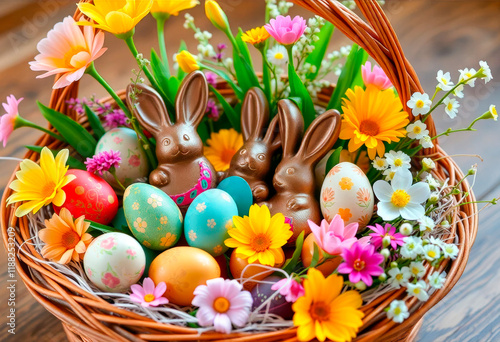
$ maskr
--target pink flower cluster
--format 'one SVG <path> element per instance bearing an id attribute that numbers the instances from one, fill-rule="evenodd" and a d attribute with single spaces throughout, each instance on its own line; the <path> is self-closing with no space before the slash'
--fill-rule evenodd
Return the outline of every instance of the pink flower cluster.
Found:
<path id="1" fill-rule="evenodd" d="M 215 101 L 211 100 L 208 100 L 206 111 L 207 116 L 215 121 L 219 118 L 219 110 L 215 102 Z"/>
<path id="2" fill-rule="evenodd" d="M 16 119 L 18 115 L 18 105 L 24 98 L 16 99 L 13 94 L 7 97 L 7 103 L 2 103 L 3 107 L 6 112 L 0 119 L 0 141 L 3 141 L 3 147 L 7 146 L 6 145 L 7 141 L 14 129 Z"/>
<path id="3" fill-rule="evenodd" d="M 271 289 L 275 291 L 279 290 L 279 293 L 283 296 L 285 296 L 286 301 L 294 303 L 298 298 L 304 296 L 305 292 L 303 285 L 295 280 L 285 278 L 272 285 Z"/>
<path id="4" fill-rule="evenodd" d="M 103 125 L 108 128 L 111 129 L 118 127 L 130 127 L 128 119 L 122 110 L 114 108 L 108 103 L 101 103 L 96 101 L 94 97 L 88 99 L 84 97 L 83 99 L 72 98 L 65 102 L 68 104 L 68 108 L 76 111 L 80 115 L 84 115 L 85 113 L 84 105 L 86 105 L 94 111 L 97 115 L 102 117 L 104 121 Z"/>
<path id="5" fill-rule="evenodd" d="M 87 166 L 87 171 L 93 173 L 98 172 L 101 176 L 105 171 L 109 171 L 113 167 L 118 168 L 121 161 L 120 153 L 119 151 L 115 151 L 109 150 L 111 151 L 104 151 L 95 155 L 91 158 L 87 158 L 85 162 L 86 168 Z"/>

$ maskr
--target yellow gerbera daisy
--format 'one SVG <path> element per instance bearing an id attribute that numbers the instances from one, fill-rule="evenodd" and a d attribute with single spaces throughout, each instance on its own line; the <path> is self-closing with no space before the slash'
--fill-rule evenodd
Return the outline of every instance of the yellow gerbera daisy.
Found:
<path id="1" fill-rule="evenodd" d="M 132 33 L 136 25 L 149 13 L 154 0 L 115 0 L 111 1 L 107 0 L 94 0 L 93 4 L 89 3 L 79 3 L 78 7 L 81 12 L 96 22 L 94 23 L 83 21 L 77 23 L 80 25 L 90 25 L 121 37 L 126 35 Z"/>
<path id="2" fill-rule="evenodd" d="M 266 205 L 260 206 L 255 204 L 250 207 L 249 216 L 240 217 L 236 216 L 233 217 L 233 223 L 235 227 L 227 231 L 231 238 L 225 240 L 225 245 L 231 248 L 236 248 L 235 252 L 237 257 L 244 259 L 248 259 L 248 263 L 252 263 L 256 261 L 264 265 L 268 265 L 273 266 L 278 263 L 282 263 L 284 257 L 281 248 L 293 234 L 289 224 L 285 223 L 285 218 L 283 214 L 279 213 L 271 217 L 269 209 Z"/>
<path id="3" fill-rule="evenodd" d="M 263 42 L 268 39 L 270 35 L 266 29 L 262 26 L 263 27 L 257 27 L 247 31 L 243 34 L 242 33 L 241 39 L 245 42 L 255 45 Z"/>
<path id="4" fill-rule="evenodd" d="M 177 16 L 180 11 L 192 8 L 199 4 L 199 0 L 154 0 L 151 10 L 151 14 L 158 13 L 165 13 L 171 15 Z"/>
<path id="5" fill-rule="evenodd" d="M 364 315 L 359 309 L 363 303 L 359 292 L 353 290 L 341 293 L 343 285 L 343 279 L 340 275 L 333 274 L 325 278 L 321 272 L 314 268 L 308 270 L 307 277 L 304 281 L 304 296 L 298 298 L 292 307 L 295 313 L 293 317 L 294 326 L 298 326 L 297 336 L 300 341 L 309 341 L 316 338 L 320 341 L 325 341 L 327 337 L 331 341 L 350 341 L 355 338 L 358 330 L 362 325 L 362 319 Z"/>
<path id="6" fill-rule="evenodd" d="M 8 205 L 18 202 L 25 201 L 27 202 L 18 207 L 15 213 L 16 217 L 21 217 L 31 212 L 35 213 L 44 206 L 52 203 L 57 206 L 61 206 L 65 201 L 66 195 L 62 188 L 74 179 L 75 175 L 65 175 L 69 167 L 65 165 L 69 155 L 68 149 L 61 150 L 57 155 L 55 159 L 52 153 L 48 148 L 44 147 L 41 152 L 40 159 L 40 165 L 28 159 L 23 160 L 20 165 L 20 170 L 16 174 L 17 179 L 12 182 L 9 187 L 15 192 L 7 200 Z"/>
<path id="7" fill-rule="evenodd" d="M 354 90 L 350 89 L 346 92 L 347 99 L 344 99 L 342 108 L 343 112 L 340 139 L 349 140 L 348 149 L 350 153 L 358 150 L 364 144 L 367 148 L 368 154 L 370 159 L 374 159 L 377 153 L 381 158 L 385 152 L 385 147 L 384 142 L 398 142 L 406 133 L 405 127 L 409 122 L 408 113 L 404 111 L 400 99 L 394 94 L 393 89 L 381 90 L 372 85 L 369 85 L 365 90 L 357 85 Z"/>
<path id="8" fill-rule="evenodd" d="M 70 212 L 66 208 L 62 208 L 59 215 L 54 214 L 50 220 L 45 220 L 46 227 L 38 232 L 39 236 L 42 241 L 46 243 L 41 252 L 43 257 L 61 264 L 67 264 L 72 260 L 79 262 L 82 258 L 93 238 L 90 234 L 86 233 L 90 223 L 84 221 L 85 217 L 81 216 L 74 221 Z"/>
<path id="9" fill-rule="evenodd" d="M 223 129 L 216 133 L 211 133 L 211 138 L 206 141 L 208 145 L 204 149 L 204 154 L 214 167 L 216 171 L 224 171 L 229 168 L 231 160 L 236 152 L 243 146 L 243 136 L 235 130 L 231 128 L 232 129 Z"/>

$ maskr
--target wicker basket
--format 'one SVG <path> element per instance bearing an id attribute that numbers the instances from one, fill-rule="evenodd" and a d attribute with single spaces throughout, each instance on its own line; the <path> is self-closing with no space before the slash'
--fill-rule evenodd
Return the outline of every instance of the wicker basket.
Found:
<path id="1" fill-rule="evenodd" d="M 101 298 L 93 296 L 67 280 L 64 276 L 48 266 L 37 263 L 23 253 L 18 253 L 18 273 L 31 293 L 47 310 L 60 319 L 70 341 L 196 341 L 201 340 L 262 341 L 296 341 L 296 329 L 292 328 L 274 332 L 255 334 L 234 333 L 229 335 L 216 333 L 198 334 L 196 329 L 157 323 L 147 318 L 114 306 Z M 367 22 L 334 0 L 294 0 L 297 4 L 332 22 L 343 33 L 368 52 L 384 70 L 398 91 L 404 105 L 410 97 L 412 92 L 422 91 L 419 81 L 413 69 L 404 56 L 397 38 L 387 18 L 375 0 L 355 0 Z M 459 251 L 458 258 L 452 261 L 448 260 L 442 263 L 439 271 L 446 271 L 448 275 L 445 286 L 431 295 L 428 301 L 421 305 L 414 297 L 407 302 L 411 315 L 401 325 L 388 320 L 383 310 L 395 299 L 405 297 L 404 289 L 395 290 L 380 296 L 369 304 L 362 307 L 365 316 L 356 341 L 413 341 L 421 325 L 423 315 L 449 292 L 463 273 L 477 230 L 477 208 L 475 204 L 466 204 L 451 213 L 453 220 L 450 236 L 458 239 Z M 15 238 L 20 245 L 30 237 L 27 217 L 17 218 L 14 214 L 17 205 L 6 207 L 6 199 L 13 192 L 6 188 L 1 201 L 1 226 L 5 247 L 8 243 L 8 227 L 15 227 Z M 435 142 L 437 147 L 426 150 L 421 153 L 439 159 L 434 176 L 442 180 L 449 178 L 451 184 L 464 176 L 452 159 Z M 86 125 L 83 118 L 75 118 L 75 112 L 68 110 L 66 100 L 77 96 L 79 84 L 75 83 L 66 88 L 53 91 L 49 106 L 69 115 Z M 56 149 L 64 146 L 45 134 L 37 141 L 37 145 Z M 473 202 L 475 198 L 466 181 L 460 185 L 462 191 L 470 193 L 465 202 Z M 26 252 L 36 257 L 42 258 L 31 245 L 25 244 Z M 435 127 L 431 117 L 427 122 L 431 135 L 435 134 Z M 35 152 L 28 152 L 25 157 L 37 161 L 39 157 Z M 323 102 L 328 100 L 328 91 L 318 95 Z M 81 13 L 77 12 L 74 19 L 81 17 Z M 228 96 L 231 90 L 223 91 Z M 14 172 L 10 181 L 16 177 Z"/>

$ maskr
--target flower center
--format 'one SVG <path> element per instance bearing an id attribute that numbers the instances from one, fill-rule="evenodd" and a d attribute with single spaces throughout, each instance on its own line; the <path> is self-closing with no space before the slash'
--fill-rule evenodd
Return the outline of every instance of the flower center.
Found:
<path id="1" fill-rule="evenodd" d="M 421 108 L 425 107 L 423 106 L 425 105 L 423 100 L 417 100 L 416 105 L 416 107 Z"/>
<path id="2" fill-rule="evenodd" d="M 451 101 L 449 104 L 448 102 L 447 108 L 448 110 L 452 110 L 453 108 L 453 104 Z"/>
<path id="3" fill-rule="evenodd" d="M 397 274 L 396 277 L 397 280 L 399 281 L 403 279 L 403 275 L 401 274 Z"/>
<path id="4" fill-rule="evenodd" d="M 360 127 L 360 132 L 366 135 L 371 136 L 375 136 L 379 133 L 380 129 L 378 123 L 375 122 L 371 120 L 365 120 L 361 122 Z"/>
<path id="5" fill-rule="evenodd" d="M 144 301 L 150 303 L 148 302 L 153 302 L 151 301 L 155 300 L 155 296 L 152 294 L 146 294 L 144 297 Z"/>
<path id="6" fill-rule="evenodd" d="M 421 133 L 422 130 L 421 127 L 417 126 L 415 126 L 413 130 L 414 133 L 417 134 Z"/>
<path id="7" fill-rule="evenodd" d="M 400 314 L 401 314 L 401 310 L 398 306 L 394 311 L 394 313 L 396 316 Z"/>
<path id="8" fill-rule="evenodd" d="M 219 313 L 224 313 L 228 311 L 230 307 L 230 303 L 229 300 L 224 297 L 219 297 L 214 300 L 213 305 L 214 310 Z"/>
<path id="9" fill-rule="evenodd" d="M 401 167 L 403 165 L 403 161 L 402 160 L 398 158 L 399 159 L 395 159 L 394 161 L 394 165 L 397 167 Z"/>
<path id="10" fill-rule="evenodd" d="M 330 307 L 327 303 L 323 302 L 314 302 L 311 306 L 309 312 L 312 319 L 316 321 L 325 321 L 329 320 L 330 312 Z"/>
<path id="11" fill-rule="evenodd" d="M 427 252 L 428 256 L 430 256 L 431 258 L 435 258 L 436 256 L 436 252 L 432 250 L 430 250 L 429 252 L 428 250 L 428 254 Z"/>
<path id="12" fill-rule="evenodd" d="M 417 268 L 415 267 L 413 269 L 412 267 L 412 272 L 415 276 L 416 275 L 421 271 Z"/>
<path id="13" fill-rule="evenodd" d="M 69 51 L 65 53 L 63 58 L 64 64 L 65 67 L 73 69 L 73 68 L 77 67 L 75 59 L 75 56 L 77 60 L 78 59 L 78 55 L 83 52 L 87 54 L 89 54 L 88 53 L 83 46 L 73 46 Z"/>
<path id="14" fill-rule="evenodd" d="M 56 184 L 52 181 L 49 181 L 42 187 L 41 192 L 41 196 L 45 198 L 47 198 L 53 195 L 53 194 L 55 187 Z"/>
<path id="15" fill-rule="evenodd" d="M 441 78 L 442 83 L 445 85 L 447 85 L 448 82 L 447 79 L 443 78 Z"/>
<path id="16" fill-rule="evenodd" d="M 415 288 L 413 292 L 416 294 L 419 294 L 420 293 L 420 289 L 419 288 Z"/>
<path id="17" fill-rule="evenodd" d="M 271 243 L 271 242 L 268 236 L 264 234 L 257 234 L 253 239 L 251 243 L 251 247 L 257 252 L 262 252 L 268 249 Z"/>
<path id="18" fill-rule="evenodd" d="M 382 167 L 386 166 L 385 165 L 385 161 L 382 159 L 380 159 L 376 161 L 377 166 Z"/>
<path id="19" fill-rule="evenodd" d="M 284 54 L 280 52 L 277 52 L 274 56 L 274 58 L 280 60 L 284 58 Z"/>
<path id="20" fill-rule="evenodd" d="M 358 259 L 356 259 L 353 264 L 353 268 L 357 271 L 360 271 L 364 269 L 366 265 L 365 261 Z"/>
<path id="21" fill-rule="evenodd" d="M 410 201 L 411 197 L 405 190 L 400 189 L 395 191 L 394 192 L 391 197 L 391 203 L 395 206 L 399 208 L 405 207 Z"/>
<path id="22" fill-rule="evenodd" d="M 72 249 L 76 246 L 79 241 L 80 240 L 78 235 L 75 231 L 71 230 L 64 233 L 61 238 L 61 241 L 63 245 L 66 249 Z"/>

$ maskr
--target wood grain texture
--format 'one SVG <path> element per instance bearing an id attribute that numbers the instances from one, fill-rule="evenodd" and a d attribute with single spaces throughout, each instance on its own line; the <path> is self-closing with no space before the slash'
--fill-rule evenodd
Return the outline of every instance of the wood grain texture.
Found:
<path id="1" fill-rule="evenodd" d="M 442 69 L 451 72 L 455 79 L 459 68 L 478 67 L 478 61 L 483 59 L 489 62 L 495 79 L 486 85 L 478 80 L 475 88 L 466 89 L 466 100 L 462 101 L 458 118 L 452 121 L 441 111 L 436 112 L 435 119 L 439 131 L 451 128 L 466 127 L 473 118 L 487 110 L 490 103 L 500 104 L 500 57 L 500 2 L 483 0 L 468 1 L 460 0 L 387 0 L 385 8 L 398 34 L 405 53 L 415 68 L 427 92 L 432 93 L 435 83 L 436 70 Z M 500 214 L 496 208 L 482 212 L 479 233 L 463 278 L 444 300 L 426 315 L 417 341 L 498 341 L 500 321 L 499 275 L 494 267 L 500 263 L 500 251 L 494 238 Z M 46 125 L 36 109 L 35 100 L 48 103 L 52 78 L 35 80 L 36 74 L 29 70 L 28 63 L 36 53 L 36 44 L 57 21 L 74 12 L 74 1 L 56 0 L 0 2 L 0 101 L 10 94 L 25 98 L 20 107 L 23 116 L 41 125 Z M 8 334 L 5 322 L 7 314 L 7 258 L 4 249 L 0 247 L 0 318 L 0 341 L 63 341 L 65 334 L 59 322 L 32 298 L 18 277 L 16 292 L 17 324 L 15 336 Z M 500 169 L 497 165 L 500 155 L 497 145 L 499 126 L 491 122 L 480 122 L 476 125 L 480 132 L 475 134 L 466 133 L 454 135 L 441 140 L 441 145 L 451 154 L 481 154 L 485 160 L 482 164 L 476 157 L 454 157 L 465 171 L 472 163 L 479 163 L 478 179 L 474 188 L 478 199 L 500 195 Z M 115 89 L 124 88 L 132 74 L 133 60 L 123 43 L 114 37 L 107 35 L 105 44 L 109 49 L 96 63 L 97 68 Z M 263 1 L 221 0 L 221 4 L 234 24 L 246 30 L 263 23 Z M 181 38 L 186 41 L 190 50 L 195 52 L 196 46 L 191 33 L 182 28 L 183 16 L 171 18 L 168 24 L 167 43 L 169 55 L 173 55 Z M 12 135 L 6 148 L 0 151 L 0 156 L 22 157 L 24 153 L 23 145 L 32 144 L 39 134 L 32 130 L 20 129 Z M 149 16 L 138 28 L 136 36 L 137 45 L 147 56 L 150 46 L 157 47 L 154 22 Z M 191 11 L 199 27 L 214 32 L 213 43 L 226 41 L 221 33 L 214 30 L 206 19 L 201 6 Z M 89 77 L 81 81 L 80 96 L 104 96 L 105 92 Z M 0 189 L 4 188 L 15 162 L 1 161 Z M 336 31 L 331 44 L 336 47 L 350 43 Z M 292 13 L 307 16 L 306 12 L 294 7 Z M 259 60 L 256 52 L 251 48 L 255 61 Z"/>

